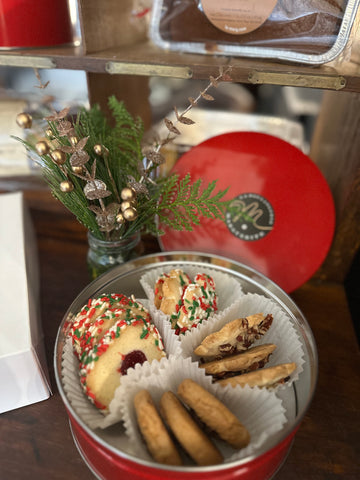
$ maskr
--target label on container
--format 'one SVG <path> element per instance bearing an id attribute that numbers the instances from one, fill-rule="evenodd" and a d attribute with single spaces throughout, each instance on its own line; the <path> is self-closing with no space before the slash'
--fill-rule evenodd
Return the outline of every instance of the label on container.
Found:
<path id="1" fill-rule="evenodd" d="M 242 240 L 249 241 L 255 241 L 263 238 L 273 229 L 275 217 L 273 208 L 266 198 L 256 193 L 245 193 L 238 196 L 230 202 L 229 209 L 226 214 L 226 224 L 231 233 Z"/>
<path id="2" fill-rule="evenodd" d="M 270 15 L 278 0 L 263 0 L 259 1 L 253 0 L 220 0 L 202 0 L 202 6 L 204 13 L 210 22 L 217 28 L 229 34 L 238 35 L 248 33 L 254 31 L 264 23 Z"/>

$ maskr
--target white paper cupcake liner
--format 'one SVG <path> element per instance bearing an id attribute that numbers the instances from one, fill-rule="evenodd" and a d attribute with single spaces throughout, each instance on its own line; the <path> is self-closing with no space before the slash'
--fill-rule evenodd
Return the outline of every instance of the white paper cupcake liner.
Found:
<path id="1" fill-rule="evenodd" d="M 276 303 L 264 296 L 257 294 L 248 293 L 242 296 L 234 303 L 226 311 L 215 316 L 191 331 L 186 332 L 181 338 L 181 344 L 182 356 L 185 358 L 190 357 L 194 362 L 199 362 L 199 357 L 194 354 L 194 350 L 203 340 L 208 335 L 219 330 L 226 324 L 234 319 L 248 316 L 256 313 L 273 314 L 273 322 L 269 330 L 262 336 L 254 342 L 253 346 L 271 343 L 275 344 L 277 347 L 270 357 L 270 359 L 266 367 L 274 366 L 279 364 L 292 362 L 296 362 L 296 369 L 292 374 L 289 381 L 276 387 L 277 389 L 286 388 L 299 378 L 300 373 L 303 371 L 304 357 L 303 347 L 295 328 L 290 318 Z"/>
<path id="2" fill-rule="evenodd" d="M 79 375 L 79 362 L 74 353 L 71 338 L 68 338 L 64 346 L 62 362 L 62 373 L 64 390 L 71 405 L 75 412 L 85 424 L 94 429 L 101 425 L 105 419 L 104 415 L 87 399 L 81 387 Z"/>
<path id="3" fill-rule="evenodd" d="M 205 388 L 223 402 L 238 418 L 248 430 L 251 438 L 249 445 L 241 450 L 236 450 L 214 437 L 214 441 L 223 455 L 225 462 L 239 460 L 251 455 L 256 455 L 259 448 L 272 436 L 281 431 L 287 421 L 282 401 L 271 391 L 264 389 L 244 387 L 236 390 L 228 386 L 224 388 L 211 382 L 211 378 L 205 375 L 203 370 L 198 368 L 197 364 L 192 362 L 190 358 L 184 359 L 169 358 L 161 362 L 161 370 L 154 369 L 151 364 L 148 371 L 137 369 L 125 378 L 118 390 L 121 401 L 120 405 L 126 433 L 129 439 L 129 443 L 135 448 L 135 453 L 140 459 L 152 460 L 138 429 L 133 401 L 135 394 L 142 389 L 148 390 L 157 406 L 163 393 L 167 391 L 171 391 L 176 394 L 178 386 L 184 379 L 190 378 Z"/>
<path id="4" fill-rule="evenodd" d="M 62 367 L 62 372 L 64 389 L 71 404 L 75 411 L 84 422 L 91 428 L 105 428 L 118 422 L 121 421 L 121 413 L 118 407 L 119 400 L 117 395 L 117 391 L 115 391 L 114 397 L 109 406 L 109 412 L 105 415 L 93 405 L 83 392 L 80 382 L 79 373 L 79 362 L 73 351 L 72 342 L 70 338 L 66 342 L 63 352 Z M 181 349 L 179 339 L 167 323 L 163 322 L 155 322 L 153 318 L 153 322 L 158 329 L 164 344 L 166 355 L 169 357 L 177 357 L 181 356 Z M 135 366 L 135 369 L 144 369 L 145 372 L 150 365 L 149 361 Z M 159 368 L 161 361 L 154 360 L 152 363 L 153 367 L 152 372 Z M 143 304 L 145 308 L 148 308 L 148 300 L 137 300 Z M 126 376 L 121 377 L 121 380 L 131 373 L 133 369 L 129 369 Z"/>

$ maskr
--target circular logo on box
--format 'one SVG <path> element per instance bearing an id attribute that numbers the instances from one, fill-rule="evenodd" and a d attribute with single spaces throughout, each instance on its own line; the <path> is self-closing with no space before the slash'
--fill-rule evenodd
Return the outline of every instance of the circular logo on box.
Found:
<path id="1" fill-rule="evenodd" d="M 249 241 L 255 241 L 263 238 L 273 229 L 275 217 L 273 208 L 269 202 L 263 197 L 254 193 L 244 193 L 233 199 L 230 203 L 226 213 L 226 224 L 231 233 L 242 240 Z"/>

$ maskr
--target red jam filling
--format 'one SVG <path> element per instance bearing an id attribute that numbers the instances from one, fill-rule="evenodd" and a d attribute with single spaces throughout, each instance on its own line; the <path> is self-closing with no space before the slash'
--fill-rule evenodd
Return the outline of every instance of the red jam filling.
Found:
<path id="1" fill-rule="evenodd" d="M 142 351 L 138 350 L 134 350 L 124 356 L 120 369 L 120 373 L 123 375 L 126 375 L 128 369 L 133 367 L 137 364 L 143 364 L 147 359 L 145 355 Z"/>

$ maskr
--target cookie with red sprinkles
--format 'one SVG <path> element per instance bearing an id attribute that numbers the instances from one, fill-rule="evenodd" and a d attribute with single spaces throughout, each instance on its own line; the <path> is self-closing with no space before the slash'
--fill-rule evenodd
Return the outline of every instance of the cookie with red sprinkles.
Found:
<path id="1" fill-rule="evenodd" d="M 137 315 L 144 316 L 148 316 L 150 322 L 150 316 L 148 311 L 141 304 L 122 294 L 113 294 L 103 294 L 98 297 L 89 299 L 86 305 L 83 306 L 76 316 L 70 329 L 69 334 L 72 339 L 75 353 L 80 357 L 85 349 L 89 349 L 105 332 L 115 321 L 114 311 L 116 310 L 117 319 L 121 315 L 122 318 L 131 318 Z"/>
<path id="2" fill-rule="evenodd" d="M 201 323 L 218 310 L 217 301 L 217 297 L 214 280 L 210 275 L 203 273 L 196 274 L 192 282 L 186 273 L 179 269 L 175 269 L 163 274 L 157 280 L 155 286 L 155 295 L 154 302 L 156 307 L 170 317 L 170 322 L 177 335 L 182 334 Z"/>
<path id="3" fill-rule="evenodd" d="M 148 310 L 139 302 L 123 295 L 111 294 L 94 299 L 90 299 L 87 305 L 79 313 L 75 319 L 71 333 L 74 350 L 79 359 L 80 377 L 80 382 L 84 392 L 93 404 L 104 413 L 108 413 L 108 407 L 121 380 L 121 376 L 126 375 L 129 368 L 147 361 L 159 360 L 165 356 L 163 341 L 156 327 L 152 322 Z"/>

